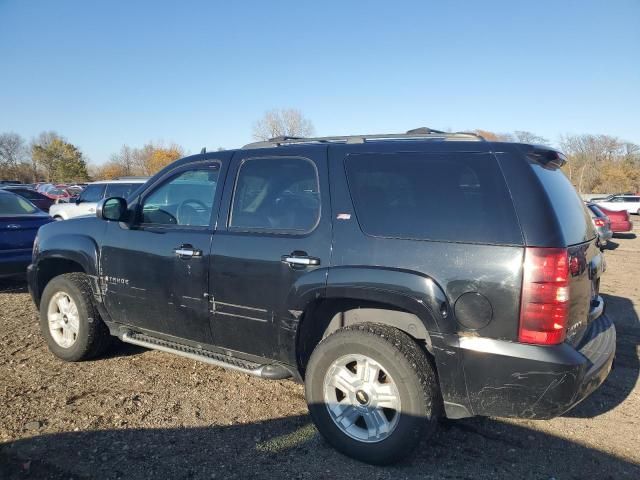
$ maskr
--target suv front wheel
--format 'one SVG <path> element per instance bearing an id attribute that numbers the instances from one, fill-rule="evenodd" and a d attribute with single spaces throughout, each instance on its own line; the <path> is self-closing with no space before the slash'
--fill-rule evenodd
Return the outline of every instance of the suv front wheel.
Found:
<path id="1" fill-rule="evenodd" d="M 103 353 L 109 345 L 111 339 L 108 329 L 101 319 L 93 303 L 91 286 L 88 277 L 83 273 L 68 273 L 53 278 L 46 286 L 43 292 L 40 305 L 40 325 L 42 334 L 51 352 L 62 360 L 73 362 L 88 359 Z"/>
<path id="2" fill-rule="evenodd" d="M 305 389 L 310 413 L 318 429 L 328 442 L 344 454 L 368 463 L 385 464 L 394 462 L 410 453 L 422 439 L 431 435 L 436 428 L 439 406 L 439 392 L 434 372 L 426 355 L 411 337 L 397 329 L 377 324 L 359 324 L 341 329 L 324 339 L 313 351 L 306 370 Z"/>

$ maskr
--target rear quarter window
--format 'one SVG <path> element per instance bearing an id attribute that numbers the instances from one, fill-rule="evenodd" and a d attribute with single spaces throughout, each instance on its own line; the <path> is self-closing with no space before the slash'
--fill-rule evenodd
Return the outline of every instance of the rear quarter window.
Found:
<path id="1" fill-rule="evenodd" d="M 380 237 L 473 243 L 522 245 L 523 239 L 512 202 L 501 172 L 494 157 L 488 154 L 461 153 L 451 154 L 395 153 L 391 154 L 361 154 L 348 156 L 344 162 L 351 195 L 359 224 L 366 234 Z"/>
<path id="2" fill-rule="evenodd" d="M 593 239 L 596 235 L 586 206 L 569 180 L 561 170 L 556 168 L 549 168 L 533 163 L 532 168 L 544 189 L 554 210 L 567 245 L 578 244 Z"/>

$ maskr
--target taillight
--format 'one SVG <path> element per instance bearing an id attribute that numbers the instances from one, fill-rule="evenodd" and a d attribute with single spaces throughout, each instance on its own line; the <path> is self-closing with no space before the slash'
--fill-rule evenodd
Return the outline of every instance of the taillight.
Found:
<path id="1" fill-rule="evenodd" d="M 594 221 L 595 226 L 600 227 L 604 227 L 606 223 L 604 222 L 606 221 L 601 218 L 595 218 Z"/>
<path id="2" fill-rule="evenodd" d="M 568 253 L 566 249 L 558 248 L 544 248 L 526 247 L 525 254 L 519 332 L 519 342 L 549 345 L 562 343 L 565 338 L 569 306 L 569 268 Z"/>

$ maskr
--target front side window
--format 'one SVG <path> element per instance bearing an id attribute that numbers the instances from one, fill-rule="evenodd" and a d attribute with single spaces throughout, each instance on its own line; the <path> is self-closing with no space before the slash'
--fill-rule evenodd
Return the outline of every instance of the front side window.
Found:
<path id="1" fill-rule="evenodd" d="M 141 223 L 153 225 L 171 225 L 204 227 L 209 225 L 214 207 L 214 202 L 219 174 L 219 165 L 212 165 L 206 167 L 180 172 L 162 184 L 142 201 Z"/>
<path id="2" fill-rule="evenodd" d="M 315 166 L 310 160 L 301 158 L 264 158 L 247 160 L 240 166 L 234 193 L 230 223 L 230 228 L 244 230 L 262 230 L 298 233 L 309 232 L 315 227 L 320 215 L 320 204 L 318 175 Z"/>
<path id="3" fill-rule="evenodd" d="M 97 202 L 101 200 L 103 196 L 105 189 L 105 184 L 94 184 L 92 185 L 88 185 L 84 191 L 80 195 L 79 200 L 82 202 Z"/>

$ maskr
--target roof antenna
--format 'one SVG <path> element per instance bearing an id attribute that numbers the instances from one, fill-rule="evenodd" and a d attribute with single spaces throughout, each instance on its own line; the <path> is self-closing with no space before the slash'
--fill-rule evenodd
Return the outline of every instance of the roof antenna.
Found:
<path id="1" fill-rule="evenodd" d="M 200 154 L 205 154 L 206 152 L 206 147 L 203 147 L 201 150 Z"/>

